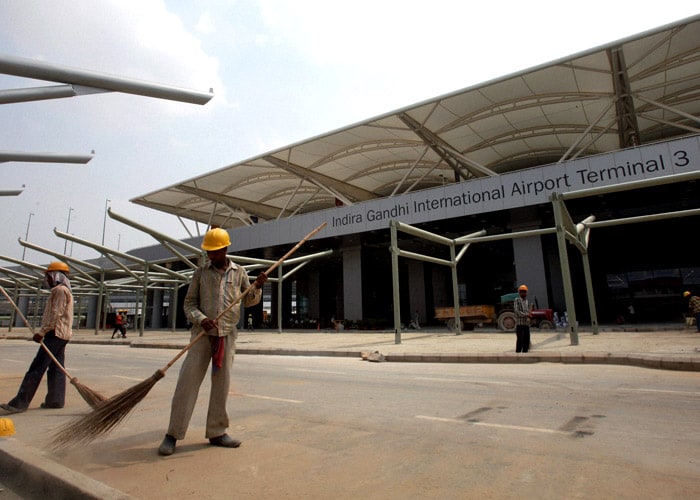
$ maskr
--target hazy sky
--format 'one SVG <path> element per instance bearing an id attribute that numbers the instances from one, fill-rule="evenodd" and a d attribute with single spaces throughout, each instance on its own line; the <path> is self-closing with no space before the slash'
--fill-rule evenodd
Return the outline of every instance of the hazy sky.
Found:
<path id="1" fill-rule="evenodd" d="M 1 105 L 0 151 L 42 152 L 96 155 L 87 165 L 25 163 L 0 163 L 0 190 L 25 188 L 19 197 L 0 197 L 0 255 L 21 259 L 24 248 L 16 241 L 29 231 L 29 242 L 62 253 L 66 242 L 53 234 L 54 227 L 66 232 L 70 218 L 69 232 L 85 240 L 101 243 L 106 199 L 116 213 L 179 239 L 188 235 L 176 217 L 133 205 L 129 199 L 313 136 L 431 98 L 582 51 L 698 14 L 697 2 L 669 0 L 647 9 L 627 2 L 495 1 L 490 2 L 387 0 L 257 0 L 1 0 L 0 5 L 0 53 L 206 92 L 213 87 L 215 98 L 203 106 L 116 93 L 104 93 L 65 99 Z M 152 238 L 107 217 L 104 244 L 125 251 L 157 243 Z M 0 75 L 0 90 L 51 85 L 55 84 Z M 68 243 L 68 253 L 78 258 L 92 258 L 98 255 L 86 246 Z M 27 248 L 26 261 L 47 263 L 50 257 Z M 196 225 L 188 221 L 189 230 L 196 234 Z"/>

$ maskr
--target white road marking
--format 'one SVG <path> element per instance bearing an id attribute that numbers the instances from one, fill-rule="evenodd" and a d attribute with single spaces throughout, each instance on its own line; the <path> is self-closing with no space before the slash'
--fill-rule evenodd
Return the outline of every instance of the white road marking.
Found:
<path id="1" fill-rule="evenodd" d="M 686 391 L 668 390 L 656 389 L 634 388 L 622 388 L 621 390 L 637 392 L 663 393 L 672 394 L 682 394 L 687 395 L 700 396 L 700 392 L 694 391 Z"/>
<path id="2" fill-rule="evenodd" d="M 276 401 L 291 403 L 296 404 L 300 404 L 304 402 L 300 400 L 296 400 L 280 398 L 258 395 L 247 394 L 234 392 L 229 392 L 230 395 L 261 399 Z"/>
<path id="3" fill-rule="evenodd" d="M 462 379 L 445 378 L 431 377 L 413 377 L 413 380 L 433 381 L 440 382 L 453 382 L 468 383 L 478 385 L 497 385 L 512 386 L 516 384 L 509 382 L 487 381 L 478 380 Z"/>
<path id="4" fill-rule="evenodd" d="M 144 379 L 139 378 L 123 376 L 118 375 L 114 375 L 115 378 L 118 378 L 128 380 L 140 381 Z"/>
<path id="5" fill-rule="evenodd" d="M 436 377 L 413 377 L 414 380 L 432 381 L 441 382 L 465 382 L 465 380 L 457 379 L 440 378 Z"/>
<path id="6" fill-rule="evenodd" d="M 505 429 L 512 430 L 543 433 L 552 434 L 567 435 L 571 433 L 558 430 L 510 425 L 481 422 L 472 422 L 460 419 L 435 417 L 418 415 L 414 418 L 436 421 L 451 423 L 469 424 L 470 425 Z"/>
<path id="7" fill-rule="evenodd" d="M 323 370 L 312 369 L 290 368 L 285 369 L 288 371 L 306 372 L 309 373 L 321 373 L 339 375 L 347 375 L 346 372 L 333 371 Z"/>
<path id="8" fill-rule="evenodd" d="M 26 361 L 22 361 L 14 359 L 9 359 L 5 358 L 1 361 L 6 362 L 24 363 L 26 363 Z"/>

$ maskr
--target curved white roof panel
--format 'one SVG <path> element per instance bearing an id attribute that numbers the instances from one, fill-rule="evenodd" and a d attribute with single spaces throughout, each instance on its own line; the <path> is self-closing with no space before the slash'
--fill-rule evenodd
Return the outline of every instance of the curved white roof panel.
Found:
<path id="1" fill-rule="evenodd" d="M 477 177 L 492 176 L 524 168 L 596 154 L 683 135 L 700 133 L 700 15 L 680 22 L 485 83 L 444 95 L 248 159 L 136 198 L 132 202 L 198 222 L 230 228 L 271 220 L 398 194 Z"/>

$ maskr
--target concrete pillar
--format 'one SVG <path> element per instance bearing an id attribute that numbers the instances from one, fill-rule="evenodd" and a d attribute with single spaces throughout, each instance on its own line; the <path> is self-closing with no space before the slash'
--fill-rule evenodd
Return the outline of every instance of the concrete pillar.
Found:
<path id="1" fill-rule="evenodd" d="M 410 310 L 406 316 L 409 318 L 408 321 L 415 318 L 417 312 L 420 322 L 421 326 L 427 323 L 427 315 L 426 308 L 424 263 L 413 259 L 407 259 L 408 271 L 408 287 Z"/>
<path id="2" fill-rule="evenodd" d="M 521 284 L 525 284 L 529 287 L 528 298 L 531 304 L 535 304 L 535 298 L 540 308 L 549 308 L 549 299 L 545 267 L 545 258 L 542 245 L 542 241 L 540 236 L 514 238 L 513 244 L 516 278 L 515 288 Z M 515 232 L 540 228 L 540 220 L 536 207 L 525 207 L 511 212 L 512 229 Z"/>
<path id="3" fill-rule="evenodd" d="M 353 246 L 341 249 L 343 261 L 343 307 L 344 319 L 355 320 L 360 320 L 363 318 L 362 295 L 362 271 L 361 246 Z"/>
<path id="4" fill-rule="evenodd" d="M 17 307 L 18 307 L 26 319 L 27 318 L 31 323 L 31 319 L 28 317 L 29 301 L 29 296 L 20 295 L 16 302 Z M 27 326 L 22 319 L 19 314 L 15 314 L 14 327 L 25 327 Z"/>
<path id="5" fill-rule="evenodd" d="M 544 306 L 542 302 L 540 302 L 540 307 L 547 307 L 552 308 L 561 314 L 566 310 L 565 296 L 560 262 L 558 252 L 553 252 L 551 251 L 546 254 L 547 267 L 549 271 L 549 284 L 551 293 L 551 297 L 548 303 L 548 306 Z"/>
<path id="6" fill-rule="evenodd" d="M 453 307 L 453 299 L 451 290 L 451 283 L 449 277 L 449 270 L 446 268 L 441 266 L 436 268 L 436 272 L 431 273 L 430 277 L 432 282 L 431 284 L 433 296 L 433 302 L 436 307 Z"/>
<path id="7" fill-rule="evenodd" d="M 308 301 L 308 310 L 310 318 L 320 318 L 321 314 L 320 309 L 320 279 L 318 270 L 308 273 L 307 283 Z"/>
<path id="8" fill-rule="evenodd" d="M 98 297 L 92 295 L 84 298 L 83 297 L 82 306 L 85 309 L 81 312 L 86 315 L 86 320 L 85 329 L 95 329 L 95 327 L 99 318 L 98 303 Z"/>
<path id="9" fill-rule="evenodd" d="M 522 284 L 526 284 L 529 290 L 528 295 L 528 299 L 531 304 L 535 304 L 535 298 L 540 308 L 548 308 L 549 303 L 543 253 L 540 237 L 530 237 L 526 238 L 518 238 L 513 241 L 514 251 L 514 255 L 516 266 L 516 287 Z"/>
<path id="10" fill-rule="evenodd" d="M 159 289 L 154 289 L 152 294 L 151 305 L 152 303 L 151 318 L 150 324 L 152 329 L 159 329 L 165 326 L 161 322 L 163 311 L 163 290 Z"/>

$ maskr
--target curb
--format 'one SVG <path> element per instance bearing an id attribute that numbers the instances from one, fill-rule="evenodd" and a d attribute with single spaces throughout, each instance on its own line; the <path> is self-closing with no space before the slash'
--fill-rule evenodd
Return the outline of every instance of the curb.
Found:
<path id="1" fill-rule="evenodd" d="M 560 363 L 567 364 L 598 364 L 632 366 L 647 368 L 683 371 L 700 371 L 700 360 L 695 360 L 689 357 L 668 357 L 644 354 L 636 355 L 627 355 L 604 353 L 571 354 L 563 353 L 540 353 L 536 352 L 519 354 L 513 353 L 485 353 L 463 354 L 426 353 L 422 354 L 384 354 L 384 360 L 388 362 L 464 363 L 485 364 L 499 363 L 504 364 Z M 236 354 L 279 355 L 294 356 L 314 356 L 362 358 L 362 352 L 346 351 L 301 350 L 281 349 L 244 349 L 236 349 Z M 174 348 L 181 348 L 181 346 L 170 346 Z"/>
<path id="2" fill-rule="evenodd" d="M 42 452 L 25 445 L 12 438 L 2 438 L 0 442 L 0 475 L 6 484 L 12 484 L 15 492 L 27 498 L 41 498 L 62 499 L 127 500 L 133 497 L 82 474 L 63 466 L 44 456 Z"/>
<path id="3" fill-rule="evenodd" d="M 409 353 L 395 354 L 384 354 L 384 360 L 388 362 L 468 363 L 483 364 L 501 363 L 510 364 L 556 363 L 573 364 L 596 364 L 634 366 L 648 368 L 681 371 L 700 371 L 700 359 L 696 360 L 690 357 L 669 357 L 661 355 L 641 354 L 636 355 L 605 353 L 579 353 L 575 354 L 551 352 L 534 352 L 518 354 L 513 352 L 506 353 L 479 353 L 457 354 L 431 353 L 413 354 Z M 265 355 L 362 358 L 362 351 L 347 351 L 307 349 L 259 348 L 236 348 L 236 354 L 253 355 Z M 133 348 L 183 349 L 187 344 L 138 342 L 129 344 Z M 88 340 L 82 340 L 77 343 L 102 343 Z"/>
<path id="4" fill-rule="evenodd" d="M 615 354 L 607 352 L 598 352 L 573 354 L 557 352 L 534 352 L 518 354 L 513 352 L 505 353 L 475 353 L 459 354 L 429 353 L 417 354 L 405 353 L 384 355 L 385 361 L 390 362 L 470 363 L 532 364 L 540 362 L 574 364 L 597 364 L 631 366 L 646 368 L 680 371 L 700 371 L 700 360 L 687 356 L 667 356 L 651 354 Z M 257 355 L 304 356 L 327 357 L 343 357 L 362 358 L 362 352 L 312 349 L 255 348 L 237 347 L 236 354 Z M 128 345 L 132 348 L 183 349 L 188 343 L 133 341 L 126 339 L 74 339 L 70 342 L 77 344 L 113 344 Z M 18 335 L 0 337 L 8 339 L 27 339 L 27 337 Z"/>
<path id="5" fill-rule="evenodd" d="M 691 358 L 673 358 L 655 355 L 625 355 L 605 353 L 574 354 L 554 353 L 527 353 L 523 354 L 509 353 L 499 353 L 485 354 L 457 354 L 385 354 L 385 360 L 389 362 L 426 362 L 435 363 L 520 364 L 549 363 L 580 364 L 618 365 L 657 369 L 684 371 L 700 371 L 700 360 L 695 360 Z M 270 352 L 261 354 L 280 354 Z M 314 355 L 325 355 L 320 352 Z"/>

